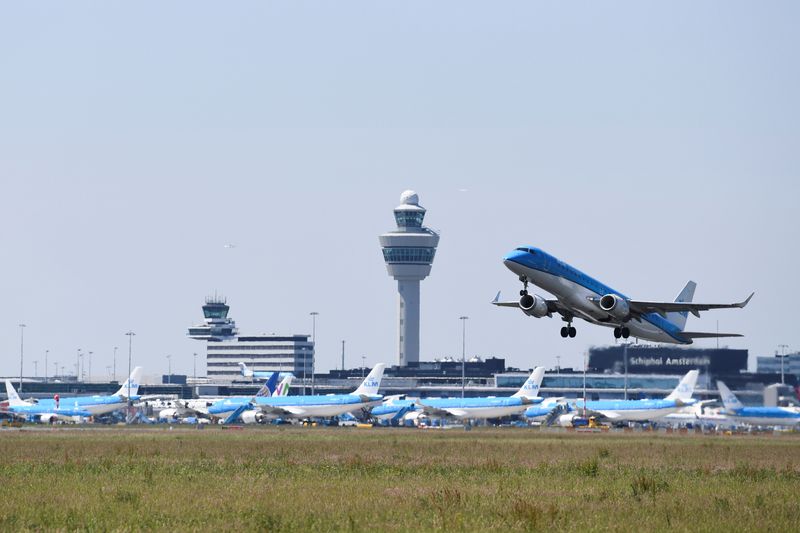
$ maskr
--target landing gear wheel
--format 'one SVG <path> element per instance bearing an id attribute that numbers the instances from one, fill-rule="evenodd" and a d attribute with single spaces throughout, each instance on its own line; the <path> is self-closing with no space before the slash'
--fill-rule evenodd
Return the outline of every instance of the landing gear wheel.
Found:
<path id="1" fill-rule="evenodd" d="M 562 327 L 560 333 L 562 338 L 567 338 L 569 334 L 569 328 L 565 327 Z"/>
<path id="2" fill-rule="evenodd" d="M 627 339 L 628 339 L 630 335 L 630 331 L 629 328 L 625 327 L 621 328 L 621 334 L 622 338 Z"/>
<path id="3" fill-rule="evenodd" d="M 528 291 L 524 289 L 522 291 L 521 289 L 519 293 L 521 297 L 522 296 L 528 295 Z"/>
<path id="4" fill-rule="evenodd" d="M 571 326 L 569 327 L 568 328 L 568 336 L 571 338 L 575 338 L 577 333 L 576 328 L 575 328 Z"/>
<path id="5" fill-rule="evenodd" d="M 615 339 L 617 339 L 621 338 L 622 334 L 621 332 L 621 328 L 617 327 L 615 328 L 614 329 L 614 335 Z"/>

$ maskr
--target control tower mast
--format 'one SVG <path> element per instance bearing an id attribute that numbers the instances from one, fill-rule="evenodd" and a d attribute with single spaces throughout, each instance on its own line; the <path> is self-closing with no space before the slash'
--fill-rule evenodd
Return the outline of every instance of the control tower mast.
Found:
<path id="1" fill-rule="evenodd" d="M 401 205 L 394 209 L 394 214 L 397 225 L 397 230 L 382 234 L 379 238 L 388 272 L 398 283 L 398 360 L 400 366 L 419 363 L 420 293 L 420 281 L 429 275 L 440 236 L 431 229 L 422 226 L 426 209 L 419 205 L 419 197 L 414 191 L 408 190 L 401 194 Z"/>

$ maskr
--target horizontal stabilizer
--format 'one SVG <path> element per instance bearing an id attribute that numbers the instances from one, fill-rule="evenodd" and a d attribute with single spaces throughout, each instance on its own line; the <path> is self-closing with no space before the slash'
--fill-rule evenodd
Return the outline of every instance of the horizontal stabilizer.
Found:
<path id="1" fill-rule="evenodd" d="M 701 332 L 681 332 L 680 335 L 689 339 L 712 338 L 739 337 L 743 337 L 743 334 L 733 333 L 723 333 Z"/>

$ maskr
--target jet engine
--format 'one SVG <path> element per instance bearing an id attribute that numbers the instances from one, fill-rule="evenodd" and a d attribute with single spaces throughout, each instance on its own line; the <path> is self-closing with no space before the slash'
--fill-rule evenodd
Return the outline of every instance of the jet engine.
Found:
<path id="1" fill-rule="evenodd" d="M 548 312 L 548 308 L 546 300 L 540 296 L 536 295 L 525 294 L 520 298 L 519 305 L 522 310 L 526 315 L 541 318 L 547 316 Z"/>
<path id="2" fill-rule="evenodd" d="M 258 411 L 253 410 L 249 410 L 242 413 L 241 417 L 241 421 L 246 424 L 252 424 L 256 423 L 260 424 L 264 423 L 265 418 L 264 414 Z"/>
<path id="3" fill-rule="evenodd" d="M 614 294 L 605 294 L 600 300 L 599 305 L 601 309 L 609 314 L 614 318 L 621 321 L 627 321 L 630 317 L 630 308 L 628 302 L 622 298 Z"/>
<path id="4" fill-rule="evenodd" d="M 57 421 L 58 420 L 58 416 L 54 414 L 41 414 L 39 417 L 39 421 L 44 424 L 51 424 Z"/>

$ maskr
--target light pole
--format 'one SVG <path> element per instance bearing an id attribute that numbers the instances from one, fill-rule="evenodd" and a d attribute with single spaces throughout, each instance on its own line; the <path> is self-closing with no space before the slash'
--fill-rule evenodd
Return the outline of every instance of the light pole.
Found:
<path id="1" fill-rule="evenodd" d="M 557 361 L 557 365 L 556 369 L 557 371 L 557 375 L 560 375 L 560 362 L 561 356 L 556 356 Z"/>
<path id="2" fill-rule="evenodd" d="M 114 345 L 113 354 L 113 381 L 116 381 L 116 358 L 118 347 Z"/>
<path id="3" fill-rule="evenodd" d="M 45 354 L 44 371 L 44 381 L 46 384 L 48 380 L 47 375 L 48 358 L 49 350 L 45 350 Z"/>
<path id="4" fill-rule="evenodd" d="M 81 380 L 80 379 L 80 367 L 81 349 L 79 348 L 77 349 L 76 362 L 76 371 L 75 376 L 76 383 Z"/>
<path id="5" fill-rule="evenodd" d="M 316 317 L 320 314 L 315 311 L 310 313 L 312 320 L 312 341 L 313 347 L 312 356 L 311 373 L 312 371 L 311 381 L 312 395 L 316 394 L 315 393 L 315 356 L 316 352 L 315 331 L 315 327 Z"/>
<path id="6" fill-rule="evenodd" d="M 79 352 L 79 381 L 83 382 L 84 380 L 84 369 L 85 367 L 83 361 L 83 354 Z"/>
<path id="7" fill-rule="evenodd" d="M 345 365 L 345 340 L 342 340 L 342 349 L 341 364 L 341 368 L 344 373 Z"/>
<path id="8" fill-rule="evenodd" d="M 624 370 L 624 399 L 627 400 L 628 398 L 628 350 L 629 342 L 623 342 L 623 348 Z"/>
<path id="9" fill-rule="evenodd" d="M 463 401 L 465 394 L 465 329 L 466 321 L 470 317 L 464 316 L 458 317 L 462 322 L 462 378 L 461 397 Z"/>
<path id="10" fill-rule="evenodd" d="M 34 365 L 34 377 L 38 377 L 38 360 L 35 360 L 33 361 Z"/>
<path id="11" fill-rule="evenodd" d="M 91 381 L 92 371 L 92 356 L 93 352 L 89 350 L 88 355 L 88 366 L 87 381 Z"/>
<path id="12" fill-rule="evenodd" d="M 197 352 L 193 353 L 193 376 L 196 383 L 197 378 L 196 371 L 196 364 Z"/>
<path id="13" fill-rule="evenodd" d="M 129 331 L 124 335 L 128 336 L 129 340 L 128 368 L 127 389 L 127 397 L 128 411 L 126 414 L 126 424 L 129 423 L 129 416 L 131 405 L 132 405 L 130 392 L 131 386 L 131 382 L 130 378 L 131 370 L 132 348 L 132 339 L 135 334 L 133 331 Z"/>
<path id="14" fill-rule="evenodd" d="M 780 351 L 781 355 L 780 354 L 781 360 L 781 384 L 785 384 L 785 380 L 784 376 L 785 374 L 784 370 L 785 352 L 788 347 L 788 345 L 784 344 L 779 344 L 778 347 Z"/>
<path id="15" fill-rule="evenodd" d="M 168 384 L 171 384 L 171 355 L 166 355 L 166 356 L 168 363 L 168 376 L 167 374 L 168 380 Z"/>
<path id="16" fill-rule="evenodd" d="M 26 325 L 22 323 L 19 324 L 20 332 L 20 369 L 19 388 L 19 392 L 22 392 L 23 386 L 22 387 L 23 371 L 24 344 L 24 329 Z"/>
<path id="17" fill-rule="evenodd" d="M 365 362 L 366 356 L 363 356 L 362 354 L 362 376 L 360 377 L 364 378 L 365 368 Z"/>

